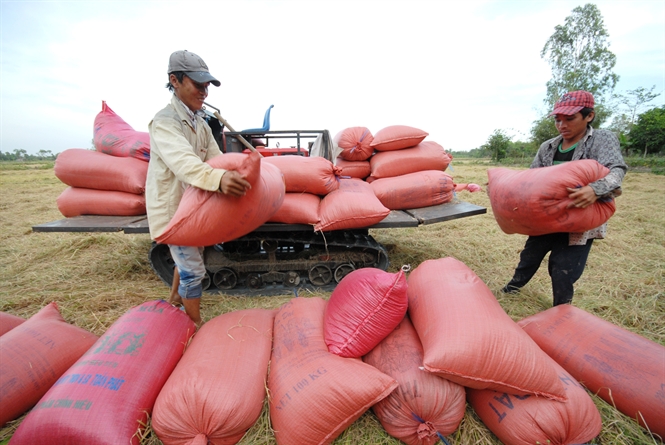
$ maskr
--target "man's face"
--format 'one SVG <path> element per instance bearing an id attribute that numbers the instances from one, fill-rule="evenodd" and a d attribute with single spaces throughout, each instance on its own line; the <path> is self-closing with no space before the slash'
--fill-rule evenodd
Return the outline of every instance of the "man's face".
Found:
<path id="1" fill-rule="evenodd" d="M 565 141 L 570 141 L 574 142 L 580 139 L 585 134 L 588 122 L 591 122 L 595 113 L 591 112 L 586 118 L 582 116 L 581 111 L 573 115 L 565 115 L 559 114 L 555 115 L 555 124 L 558 131 L 563 137 Z"/>
<path id="2" fill-rule="evenodd" d="M 208 89 L 210 82 L 203 83 L 203 84 L 195 82 L 185 75 L 182 83 L 178 81 L 174 74 L 170 74 L 170 82 L 174 87 L 176 96 L 192 111 L 197 111 L 203 108 L 204 102 L 208 95 Z"/>

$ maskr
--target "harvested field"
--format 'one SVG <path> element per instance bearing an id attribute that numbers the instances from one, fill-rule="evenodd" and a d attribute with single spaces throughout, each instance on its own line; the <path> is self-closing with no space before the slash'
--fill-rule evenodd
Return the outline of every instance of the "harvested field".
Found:
<path id="1" fill-rule="evenodd" d="M 168 289 L 151 269 L 147 255 L 151 243 L 148 235 L 134 235 L 99 233 L 32 233 L 31 226 L 62 218 L 56 206 L 56 199 L 66 186 L 55 177 L 52 168 L 24 168 L 18 163 L 8 163 L 0 167 L 0 252 L 3 260 L 0 266 L 0 311 L 28 318 L 51 301 L 56 301 L 66 320 L 98 335 L 102 334 L 127 310 L 146 301 L 168 298 Z M 665 176 L 629 171 L 624 182 L 624 193 L 617 201 L 617 212 L 609 222 L 608 239 L 594 242 L 584 275 L 578 283 L 573 305 L 665 346 Z M 494 220 L 487 195 L 482 192 L 471 193 L 464 191 L 458 194 L 459 199 L 487 207 L 487 214 L 411 229 L 373 230 L 372 235 L 389 249 L 391 273 L 408 263 L 413 268 L 428 259 L 452 256 L 465 263 L 489 286 L 506 312 L 515 320 L 548 309 L 553 302 L 545 263 L 530 283 L 518 294 L 504 295 L 499 291 L 511 276 L 526 236 L 504 234 Z M 602 415 L 603 430 L 592 444 L 615 445 L 657 444 L 661 442 L 597 396 L 591 395 Z M 204 321 L 226 312 L 252 307 L 275 308 L 292 299 L 292 295 L 269 297 L 232 297 L 221 294 L 206 294 L 201 302 Z M 334 444 L 401 444 L 386 433 L 374 415 L 368 411 L 335 440 Z M 459 430 L 447 438 L 451 444 L 501 444 L 468 406 Z M 457 183 L 487 183 L 487 165 L 462 162 L 452 164 L 450 171 Z M 275 444 L 266 404 L 262 414 L 240 444 Z M 0 444 L 6 443 L 24 417 L 0 429 Z M 148 427 L 142 445 L 162 444 Z M 315 296 L 330 297 L 327 293 L 301 293 L 301 297 Z"/>

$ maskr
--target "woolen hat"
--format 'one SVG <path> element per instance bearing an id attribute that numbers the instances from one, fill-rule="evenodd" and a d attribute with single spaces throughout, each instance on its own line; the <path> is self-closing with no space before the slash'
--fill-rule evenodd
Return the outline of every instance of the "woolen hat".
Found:
<path id="1" fill-rule="evenodd" d="M 573 115 L 579 112 L 584 108 L 594 108 L 594 98 L 592 94 L 586 91 L 580 90 L 569 92 L 563 95 L 555 105 L 554 109 L 550 114 L 550 116 L 559 114 L 568 116 Z"/>
<path id="2" fill-rule="evenodd" d="M 220 82 L 210 74 L 208 67 L 201 57 L 194 53 L 184 50 L 180 50 L 171 54 L 169 61 L 167 75 L 177 71 L 181 71 L 183 72 L 194 81 L 198 83 L 204 83 L 209 82 L 218 87 L 220 86 Z"/>

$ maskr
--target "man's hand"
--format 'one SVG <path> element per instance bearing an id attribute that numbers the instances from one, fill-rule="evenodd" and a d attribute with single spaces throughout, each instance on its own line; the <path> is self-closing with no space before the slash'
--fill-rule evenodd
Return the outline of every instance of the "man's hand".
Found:
<path id="1" fill-rule="evenodd" d="M 251 184 L 242 176 L 237 171 L 231 170 L 227 170 L 223 175 L 220 182 L 220 189 L 222 193 L 237 197 L 244 196 L 247 190 L 251 189 Z"/>
<path id="2" fill-rule="evenodd" d="M 585 208 L 594 203 L 598 199 L 593 188 L 587 185 L 587 186 L 576 188 L 566 188 L 569 193 L 569 198 L 573 201 L 566 208 Z"/>

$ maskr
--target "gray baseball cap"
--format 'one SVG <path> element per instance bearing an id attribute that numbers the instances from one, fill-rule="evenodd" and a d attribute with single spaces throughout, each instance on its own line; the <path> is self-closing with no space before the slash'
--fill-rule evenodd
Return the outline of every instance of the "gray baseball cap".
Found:
<path id="1" fill-rule="evenodd" d="M 208 67 L 204 61 L 197 54 L 184 50 L 180 50 L 171 54 L 169 61 L 167 74 L 177 71 L 181 71 L 183 72 L 194 81 L 198 83 L 204 83 L 209 82 L 218 87 L 222 84 L 210 74 Z"/>

